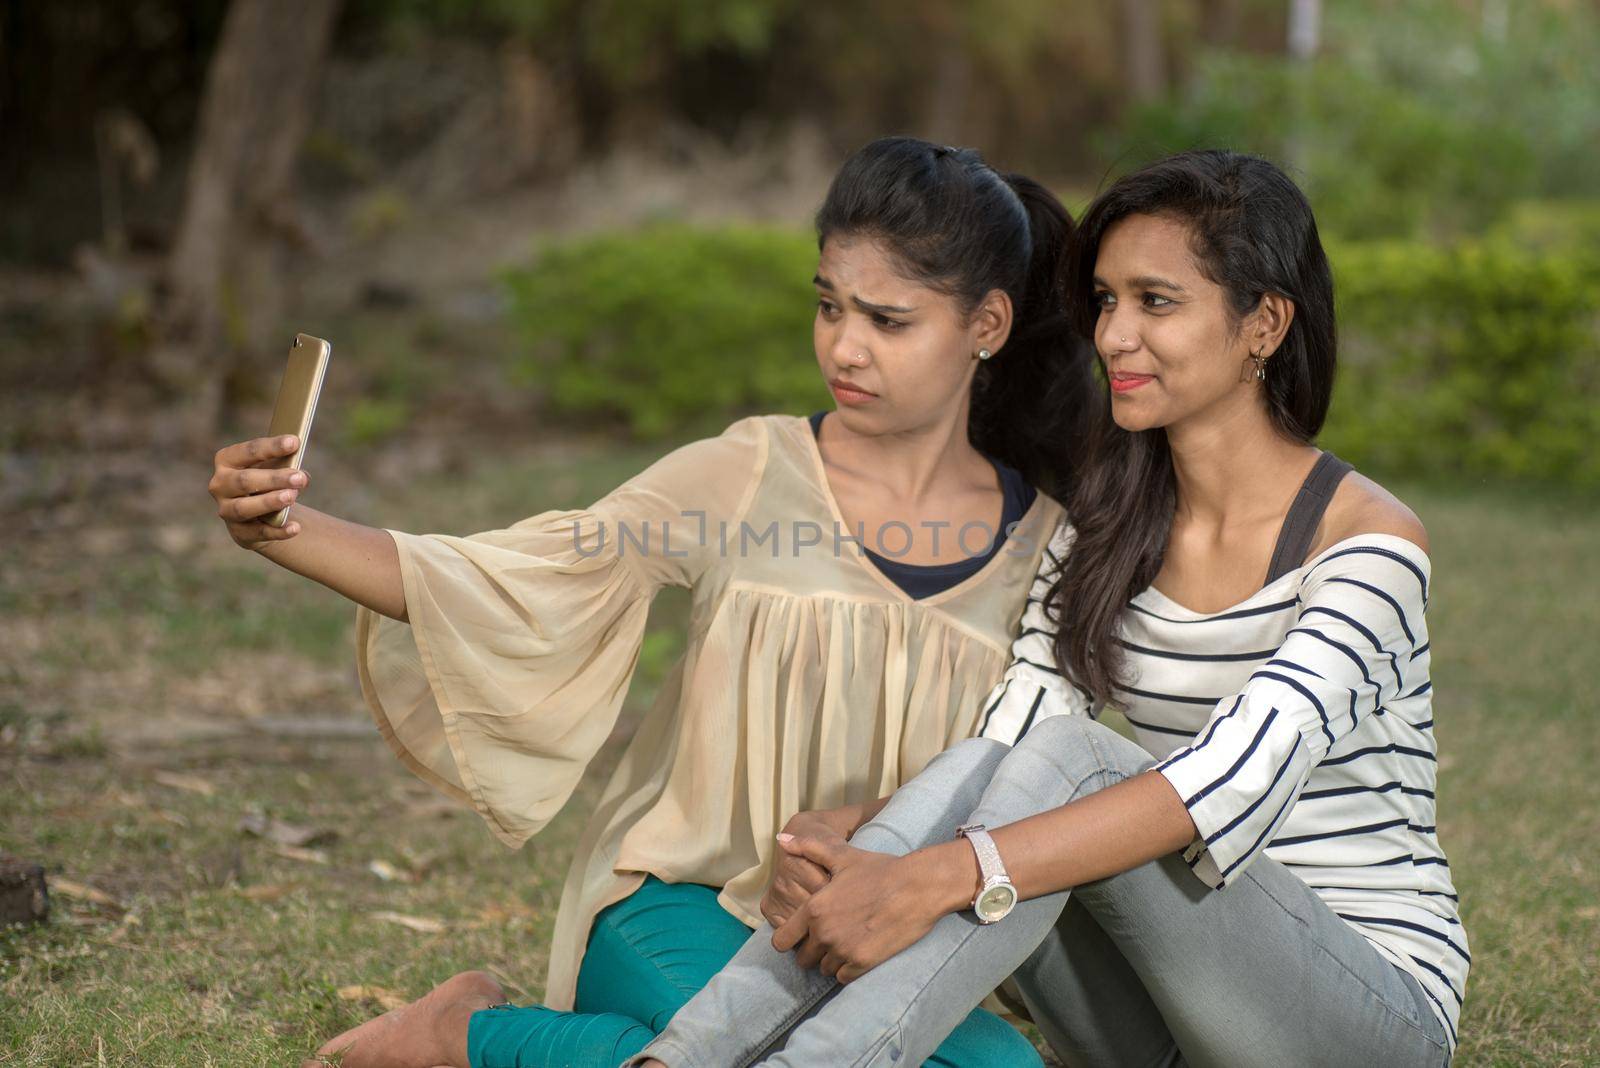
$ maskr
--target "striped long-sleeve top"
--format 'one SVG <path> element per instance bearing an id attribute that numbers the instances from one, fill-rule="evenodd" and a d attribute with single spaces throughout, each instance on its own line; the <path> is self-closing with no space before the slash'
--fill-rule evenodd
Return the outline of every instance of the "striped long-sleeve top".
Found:
<path id="1" fill-rule="evenodd" d="M 1220 890 L 1262 853 L 1285 865 L 1389 959 L 1419 980 L 1447 1030 L 1453 1050 L 1470 958 L 1447 862 L 1435 831 L 1436 756 L 1426 621 L 1431 562 L 1419 546 L 1396 536 L 1368 533 L 1336 543 L 1234 607 L 1215 613 L 1192 612 L 1149 587 L 1133 598 L 1124 614 L 1122 636 L 1130 672 L 1118 706 L 1190 812 L 1198 834 L 1183 856 L 1199 879 Z M 1008 672 L 986 700 L 982 735 L 1014 744 L 1040 717 L 1095 713 L 1088 696 L 1062 676 L 1053 648 L 1058 621 L 1044 602 L 1073 538 L 1064 524 L 1052 538 L 1029 596 Z"/>

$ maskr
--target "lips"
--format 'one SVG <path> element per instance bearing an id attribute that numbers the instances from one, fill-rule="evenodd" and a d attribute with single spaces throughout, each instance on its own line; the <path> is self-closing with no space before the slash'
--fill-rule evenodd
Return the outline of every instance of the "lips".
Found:
<path id="1" fill-rule="evenodd" d="M 1108 373 L 1108 377 L 1111 389 L 1117 393 L 1126 393 L 1137 389 L 1156 379 L 1154 375 L 1143 374 L 1121 371 Z"/>
<path id="2" fill-rule="evenodd" d="M 838 379 L 830 380 L 829 384 L 836 398 L 842 403 L 865 403 L 876 398 L 877 395 L 854 384 Z"/>

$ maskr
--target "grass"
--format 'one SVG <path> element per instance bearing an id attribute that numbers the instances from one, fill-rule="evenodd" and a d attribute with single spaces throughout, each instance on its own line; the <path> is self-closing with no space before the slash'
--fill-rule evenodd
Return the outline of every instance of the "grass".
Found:
<path id="1" fill-rule="evenodd" d="M 41 537 L 8 543 L 0 594 L 0 850 L 46 863 L 57 888 L 47 925 L 0 931 L 0 1065 L 292 1063 L 328 1036 L 467 967 L 491 967 L 519 1000 L 539 994 L 560 885 L 582 820 L 606 769 L 599 766 L 558 822 L 518 853 L 500 848 L 472 815 L 440 804 L 367 732 L 284 733 L 275 722 L 360 724 L 350 653 L 351 612 L 332 595 L 241 554 L 189 504 L 195 523 L 132 529 L 107 545 Z M 1442 841 L 1451 857 L 1474 954 L 1458 1066 L 1600 1064 L 1600 775 L 1593 651 L 1600 624 L 1600 506 L 1497 488 L 1433 490 L 1398 486 L 1430 527 L 1436 568 L 1432 606 Z M 338 471 L 320 471 L 313 502 L 381 525 L 462 532 L 499 524 L 538 508 L 585 502 L 650 459 L 637 451 L 576 449 L 515 459 L 377 493 Z M 677 653 L 684 599 L 661 601 L 630 708 L 639 709 Z M 336 834 L 312 854 L 287 852 L 240 831 L 241 819 L 260 814 Z M 61 892 L 74 881 L 108 896 L 108 904 Z M 424 920 L 425 932 L 376 917 L 383 912 Z"/>

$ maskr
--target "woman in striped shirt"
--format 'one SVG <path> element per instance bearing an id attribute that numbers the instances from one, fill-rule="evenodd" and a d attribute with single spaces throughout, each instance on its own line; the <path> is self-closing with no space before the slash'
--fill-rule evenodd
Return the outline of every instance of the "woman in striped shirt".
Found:
<path id="1" fill-rule="evenodd" d="M 982 996 L 1011 975 L 1047 1040 L 1069 1064 L 1446 1066 L 1451 1058 L 1470 956 L 1434 817 L 1436 763 L 1425 613 L 1431 576 L 1425 531 L 1401 501 L 1311 444 L 1328 409 L 1334 369 L 1332 280 L 1307 201 L 1279 169 L 1255 157 L 1211 150 L 1167 158 L 1113 184 L 1089 209 L 1069 271 L 1067 297 L 1108 372 L 1110 419 L 1036 582 L 1006 677 L 987 700 L 982 736 L 952 748 L 884 803 L 862 807 L 850 837 L 795 836 L 763 907 L 769 923 L 642 1056 L 670 1065 L 918 1063 Z M 1095 720 L 1104 705 L 1123 709 L 1139 745 Z"/>

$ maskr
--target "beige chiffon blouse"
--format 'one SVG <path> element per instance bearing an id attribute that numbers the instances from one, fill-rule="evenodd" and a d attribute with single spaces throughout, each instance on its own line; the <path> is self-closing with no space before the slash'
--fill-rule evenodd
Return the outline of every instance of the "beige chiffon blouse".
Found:
<path id="1" fill-rule="evenodd" d="M 1042 493 L 982 570 L 937 595 L 915 601 L 873 566 L 838 512 L 809 423 L 795 416 L 742 418 L 719 436 L 680 447 L 587 509 L 548 511 L 498 530 L 462 537 L 391 532 L 399 549 L 409 624 L 361 608 L 357 621 L 358 667 L 363 694 L 381 732 L 401 761 L 421 778 L 473 807 L 502 841 L 517 848 L 554 818 L 614 726 L 637 661 L 652 595 L 666 584 L 693 590 L 687 647 L 628 746 L 581 838 L 558 909 L 546 994 L 550 1007 L 570 1009 L 589 929 L 596 912 L 632 893 L 649 875 L 722 887 L 720 903 L 752 927 L 776 851 L 774 836 L 795 812 L 880 798 L 917 773 L 936 753 L 977 731 L 981 700 L 1002 677 L 1030 583 L 1062 508 Z"/>

